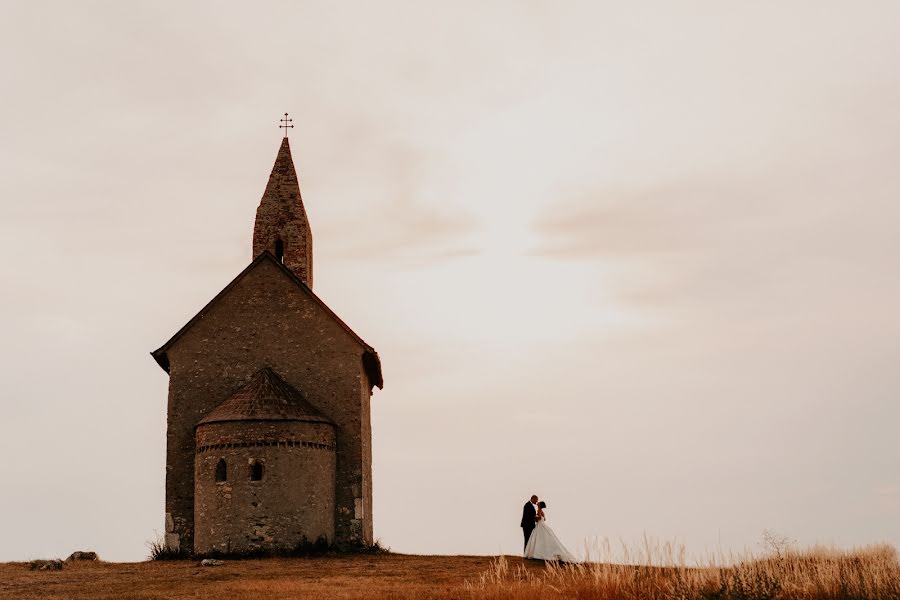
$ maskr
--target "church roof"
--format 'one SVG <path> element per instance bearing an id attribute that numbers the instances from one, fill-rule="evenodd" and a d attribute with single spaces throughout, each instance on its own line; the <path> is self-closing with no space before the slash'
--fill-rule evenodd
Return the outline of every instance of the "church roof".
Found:
<path id="1" fill-rule="evenodd" d="M 288 138 L 284 137 L 280 146 L 263 195 L 262 200 L 284 204 L 296 209 L 306 217 L 306 213 L 302 198 L 299 182 L 292 156 Z"/>
<path id="2" fill-rule="evenodd" d="M 210 309 L 221 299 L 242 279 L 258 265 L 264 261 L 269 261 L 280 269 L 315 302 L 358 342 L 363 349 L 362 358 L 364 368 L 372 385 L 383 390 L 383 379 L 380 360 L 376 351 L 361 338 L 322 301 L 298 276 L 279 261 L 269 251 L 263 251 L 217 295 L 163 345 L 150 353 L 164 371 L 169 372 L 169 361 L 167 353 L 177 340 L 188 331 L 207 314 Z"/>
<path id="3" fill-rule="evenodd" d="M 291 154 L 288 138 L 283 139 L 264 192 L 256 211 L 253 233 L 252 258 L 265 250 L 272 252 L 290 269 L 296 273 L 309 287 L 313 287 L 313 264 L 312 231 L 305 209 L 297 175 Z"/>
<path id="4" fill-rule="evenodd" d="M 267 367 L 256 372 L 248 382 L 233 393 L 215 409 L 198 422 L 198 425 L 216 422 L 250 420 L 275 420 L 308 421 L 332 423 L 329 419 L 308 402 L 300 392 L 282 379 L 272 369 Z"/>

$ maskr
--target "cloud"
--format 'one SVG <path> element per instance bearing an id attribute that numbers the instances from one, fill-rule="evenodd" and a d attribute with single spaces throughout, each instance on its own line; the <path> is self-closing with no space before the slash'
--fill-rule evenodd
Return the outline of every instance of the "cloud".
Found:
<path id="1" fill-rule="evenodd" d="M 347 181 L 332 171 L 342 168 L 339 163 L 324 163 L 313 168 L 318 169 L 307 205 L 323 212 L 315 221 L 314 234 L 317 243 L 327 244 L 324 254 L 345 260 L 384 261 L 422 266 L 431 265 L 458 257 L 476 255 L 480 251 L 470 236 L 480 228 L 476 218 L 444 190 L 436 186 L 432 172 L 439 157 L 427 152 L 419 151 L 408 143 L 392 142 L 386 134 L 370 127 L 347 133 L 343 143 L 351 152 L 350 160 L 354 161 L 354 181 Z"/>
<path id="2" fill-rule="evenodd" d="M 411 263 L 425 265 L 462 256 L 478 255 L 479 250 L 467 239 L 468 235 L 477 230 L 474 220 L 466 215 L 450 214 L 432 206 L 407 197 L 381 206 L 377 210 L 361 217 L 351 217 L 341 224 L 342 229 L 356 235 L 344 235 L 335 249 L 335 255 L 348 260 L 400 260 Z"/>
<path id="3" fill-rule="evenodd" d="M 865 196 L 849 196 L 863 176 L 859 165 L 836 172 L 822 172 L 815 180 L 806 176 L 805 169 L 790 164 L 754 177 L 720 175 L 674 181 L 661 185 L 615 189 L 603 187 L 580 192 L 570 200 L 548 208 L 532 223 L 539 242 L 531 249 L 534 255 L 561 261 L 583 261 L 626 265 L 620 281 L 624 293 L 637 302 L 691 302 L 704 310 L 724 300 L 761 304 L 779 302 L 780 310 L 797 309 L 797 301 L 806 301 L 809 308 L 841 298 L 898 291 L 892 272 L 900 266 L 892 224 L 900 220 L 900 210 L 893 198 L 900 190 L 900 181 L 886 159 L 865 164 L 870 174 L 882 169 L 882 187 L 866 189 Z M 834 286 L 842 280 L 847 286 Z"/>

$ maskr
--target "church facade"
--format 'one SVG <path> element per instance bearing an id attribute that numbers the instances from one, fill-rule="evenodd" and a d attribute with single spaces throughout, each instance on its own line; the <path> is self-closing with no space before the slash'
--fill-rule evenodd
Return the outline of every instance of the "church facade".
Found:
<path id="1" fill-rule="evenodd" d="M 370 403 L 373 389 L 384 387 L 379 356 L 313 292 L 312 234 L 302 200 L 287 136 L 283 140 L 256 215 L 251 263 L 152 356 L 169 375 L 166 474 L 165 537 L 168 548 L 198 553 L 286 549 L 321 539 L 340 547 L 368 545 L 374 542 L 372 512 L 372 457 Z"/>

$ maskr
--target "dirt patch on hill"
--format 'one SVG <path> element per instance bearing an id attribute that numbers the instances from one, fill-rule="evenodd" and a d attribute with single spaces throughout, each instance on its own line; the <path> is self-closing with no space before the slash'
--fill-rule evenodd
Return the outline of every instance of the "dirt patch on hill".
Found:
<path id="1" fill-rule="evenodd" d="M 24 600 L 66 599 L 71 600 L 126 599 L 219 600 L 226 598 L 265 600 L 275 598 L 315 600 L 319 599 L 348 600 L 383 598 L 407 599 L 434 598 L 457 598 L 465 580 L 474 580 L 489 567 L 492 557 L 438 556 L 388 555 L 226 561 L 222 566 L 202 567 L 195 561 L 172 561 L 133 563 L 111 563 L 95 562 L 69 564 L 61 572 L 31 571 L 25 563 L 0 563 L 0 597 Z M 539 564 L 531 564 L 526 568 L 538 570 L 544 568 Z M 510 558 L 511 562 L 523 562 L 519 558 Z"/>

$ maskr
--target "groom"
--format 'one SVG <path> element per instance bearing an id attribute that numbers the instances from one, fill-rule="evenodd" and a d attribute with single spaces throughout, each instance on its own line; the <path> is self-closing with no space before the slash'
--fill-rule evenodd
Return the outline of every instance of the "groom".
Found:
<path id="1" fill-rule="evenodd" d="M 536 525 L 538 496 L 532 495 L 529 502 L 526 502 L 523 508 L 523 513 L 521 523 L 521 527 L 523 528 L 525 548 Z"/>

